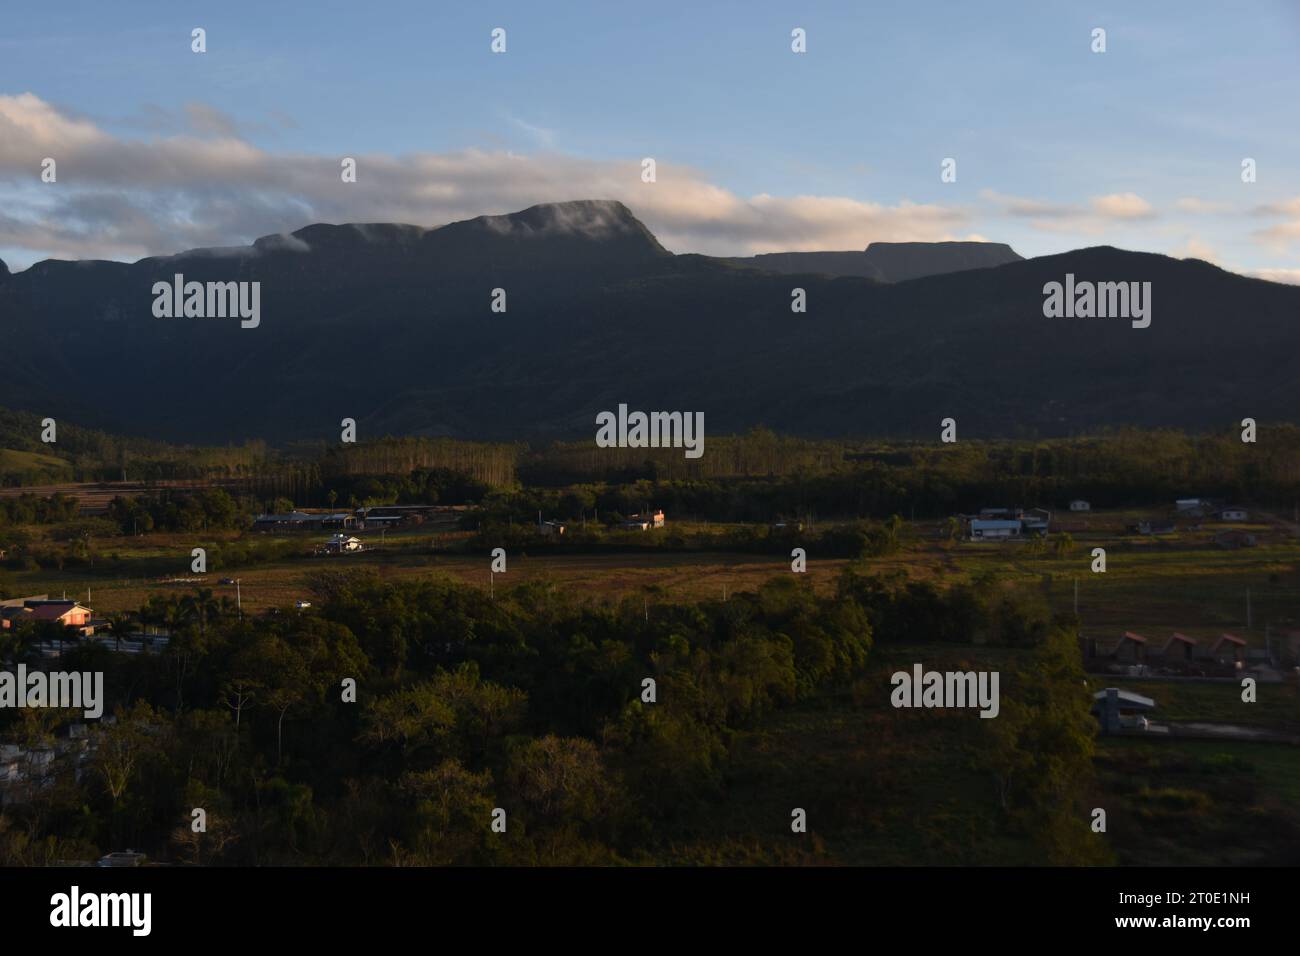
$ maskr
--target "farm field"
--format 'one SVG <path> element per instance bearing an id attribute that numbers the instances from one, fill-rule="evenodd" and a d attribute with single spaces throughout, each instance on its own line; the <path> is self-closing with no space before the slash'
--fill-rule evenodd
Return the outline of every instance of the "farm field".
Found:
<path id="1" fill-rule="evenodd" d="M 0 569 L 0 592 L 90 594 L 97 613 L 137 608 L 151 592 L 214 585 L 219 578 L 239 577 L 245 610 L 289 606 L 303 595 L 313 573 L 322 568 L 363 568 L 397 580 L 442 574 L 486 589 L 545 579 L 584 596 L 614 600 L 660 593 L 677 598 L 722 597 L 723 593 L 753 588 L 771 576 L 790 572 L 786 554 L 737 551 L 720 542 L 715 549 L 669 547 L 663 531 L 579 550 L 538 540 L 536 545 L 511 550 L 507 573 L 491 580 L 488 553 L 470 553 L 467 533 L 437 533 L 426 528 L 362 537 L 370 551 L 331 559 L 304 556 L 323 536 L 269 536 L 231 532 L 92 537 L 95 567 L 82 562 L 57 568 Z M 1122 533 L 1076 538 L 1073 550 L 1063 556 L 1026 542 L 980 543 L 941 541 L 937 525 L 919 524 L 906 530 L 899 552 L 863 560 L 858 567 L 944 586 L 996 575 L 1042 593 L 1056 613 L 1070 613 L 1077 604 L 1082 632 L 1106 636 L 1133 629 L 1160 645 L 1173 630 L 1210 642 L 1226 630 L 1262 647 L 1266 624 L 1272 628 L 1300 627 L 1300 541 L 1284 530 L 1274 530 L 1257 548 L 1219 549 L 1191 532 L 1153 540 Z M 849 559 L 819 557 L 815 544 L 808 544 L 807 578 L 819 592 L 830 592 Z M 669 528 L 697 543 L 702 532 L 723 535 L 742 526 L 678 524 Z M 190 573 L 190 549 L 198 545 L 209 549 L 208 575 Z M 1107 549 L 1106 573 L 1090 571 L 1092 547 Z M 36 541 L 59 538 L 56 526 L 34 532 Z M 176 578 L 205 578 L 201 581 L 161 584 Z M 1247 628 L 1247 591 L 1251 620 Z"/>

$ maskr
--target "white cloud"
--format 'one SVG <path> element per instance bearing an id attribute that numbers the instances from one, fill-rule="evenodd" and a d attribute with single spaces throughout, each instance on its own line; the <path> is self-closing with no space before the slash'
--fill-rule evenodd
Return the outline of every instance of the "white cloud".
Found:
<path id="1" fill-rule="evenodd" d="M 1196 197 L 1184 197 L 1177 200 L 1174 206 L 1180 211 L 1195 214 L 1220 214 L 1232 211 L 1234 207 L 1228 203 L 1204 200 Z"/>
<path id="2" fill-rule="evenodd" d="M 1155 214 L 1153 208 L 1148 202 L 1132 192 L 1113 194 L 1096 197 L 1090 200 L 1090 205 L 1094 212 L 1104 217 L 1112 219 L 1136 219 L 1151 218 Z"/>
<path id="3" fill-rule="evenodd" d="M 1300 285 L 1300 268 L 1265 268 L 1263 269 L 1242 270 L 1242 274 L 1271 281 L 1282 283 Z"/>
<path id="4" fill-rule="evenodd" d="M 341 157 L 267 152 L 241 139 L 239 123 L 224 114 L 195 104 L 186 108 L 189 131 L 139 140 L 111 135 L 88 120 L 70 118 L 31 93 L 0 97 L 0 184 L 8 184 L 0 210 L 0 247 L 30 251 L 31 260 L 51 254 L 70 257 L 131 259 L 193 248 L 237 245 L 267 234 L 289 232 L 313 222 L 405 222 L 431 226 L 486 214 L 512 212 L 537 203 L 589 199 L 621 199 L 672 251 L 738 255 L 769 251 L 865 248 L 871 241 L 938 241 L 967 228 L 967 213 L 959 208 L 906 202 L 884 204 L 826 196 L 741 196 L 707 181 L 697 170 L 660 160 L 655 184 L 641 182 L 640 156 L 621 161 L 595 161 L 551 153 L 535 155 L 479 150 L 403 156 L 352 154 L 358 161 L 357 183 L 341 182 Z M 58 160 L 58 183 L 40 183 L 40 160 L 49 154 Z M 543 136 L 551 132 L 515 121 Z"/>
<path id="5" fill-rule="evenodd" d="M 1003 214 L 1015 217 L 1028 218 L 1061 218 L 1077 215 L 1078 210 L 1067 205 L 1050 203 L 1033 199 L 1000 193 L 990 189 L 981 190 L 980 198 L 986 201 L 1000 206 Z"/>

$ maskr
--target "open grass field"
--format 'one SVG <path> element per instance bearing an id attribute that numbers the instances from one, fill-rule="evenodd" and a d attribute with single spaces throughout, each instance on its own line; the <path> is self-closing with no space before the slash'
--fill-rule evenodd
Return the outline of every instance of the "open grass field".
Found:
<path id="1" fill-rule="evenodd" d="M 67 462 L 54 456 L 0 447 L 0 474 L 46 471 L 56 475 L 70 470 Z"/>
<path id="2" fill-rule="evenodd" d="M 1122 865 L 1287 865 L 1300 864 L 1300 748 L 1278 744 L 1102 737 L 1097 747 L 1098 805 L 1107 810 L 1108 835 Z"/>

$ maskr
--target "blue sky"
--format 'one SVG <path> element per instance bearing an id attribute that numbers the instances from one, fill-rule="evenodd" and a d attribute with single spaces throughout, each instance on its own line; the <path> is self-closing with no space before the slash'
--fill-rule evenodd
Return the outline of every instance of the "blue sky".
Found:
<path id="1" fill-rule="evenodd" d="M 1212 259 L 1232 268 L 1300 277 L 1300 4 L 1007 2 L 1003 3 L 525 3 L 346 2 L 186 4 L 122 0 L 109 4 L 12 6 L 0 26 L 0 255 L 16 269 L 44 256 L 131 258 L 193 244 L 232 244 L 319 220 L 398 218 L 427 225 L 562 198 L 623 198 L 674 250 L 737 254 L 786 248 L 854 248 L 874 239 L 976 237 L 1010 242 L 1026 256 L 1101 243 Z M 360 158 L 359 188 L 339 189 L 335 170 L 342 155 Z M 39 160 L 61 154 L 58 184 L 39 183 Z M 661 165 L 657 184 L 640 183 L 638 163 L 649 155 Z M 507 53 L 490 53 L 492 28 L 507 29 Z M 807 30 L 808 53 L 790 52 L 792 28 Z M 189 50 L 193 27 L 207 30 L 208 53 Z M 1241 183 L 1242 158 L 1257 160 L 1258 182 Z M 957 182 L 940 182 L 939 163 L 956 158 Z M 1107 53 L 1090 51 L 1094 27 L 1107 30 Z"/>

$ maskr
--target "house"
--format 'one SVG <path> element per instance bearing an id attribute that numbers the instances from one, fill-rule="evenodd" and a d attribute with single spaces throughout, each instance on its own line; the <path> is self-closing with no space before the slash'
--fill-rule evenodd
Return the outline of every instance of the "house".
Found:
<path id="1" fill-rule="evenodd" d="M 1193 658 L 1193 651 L 1198 642 L 1194 639 L 1180 633 L 1174 632 L 1160 651 L 1165 660 L 1181 660 L 1190 662 Z"/>
<path id="2" fill-rule="evenodd" d="M 0 608 L 0 628 L 8 629 L 24 621 L 41 622 L 56 622 L 75 630 L 82 636 L 93 636 L 94 628 L 92 622 L 93 610 L 73 600 L 50 600 L 42 598 L 25 598 L 21 607 L 14 606 L 14 602 L 6 602 L 6 606 Z"/>
<path id="3" fill-rule="evenodd" d="M 1209 499 L 1199 498 L 1184 498 L 1176 500 L 1175 504 L 1178 514 L 1188 517 L 1203 517 L 1213 510 L 1213 504 Z"/>
<path id="4" fill-rule="evenodd" d="M 1048 534 L 1051 517 L 1051 512 L 1040 508 L 1031 508 L 1017 514 L 1022 524 L 1022 530 L 1025 535 L 1035 534 L 1043 538 Z"/>
<path id="5" fill-rule="evenodd" d="M 635 514 L 630 516 L 624 521 L 622 526 L 624 530 L 648 530 L 665 527 L 665 521 L 664 512 L 660 509 L 648 515 Z"/>
<path id="6" fill-rule="evenodd" d="M 1254 547 L 1256 543 L 1255 535 L 1238 530 L 1230 530 L 1215 534 L 1214 543 L 1217 547 L 1229 549 L 1236 549 L 1244 547 Z"/>
<path id="7" fill-rule="evenodd" d="M 1114 650 L 1113 655 L 1117 660 L 1138 663 L 1145 661 L 1147 638 L 1134 632 L 1123 632 Z"/>
<path id="8" fill-rule="evenodd" d="M 1109 687 L 1095 693 L 1092 712 L 1098 719 L 1105 734 L 1129 731 L 1146 731 L 1151 726 L 1145 715 L 1156 707 L 1154 699 L 1114 687 Z"/>
<path id="9" fill-rule="evenodd" d="M 328 553 L 334 554 L 359 552 L 364 549 L 362 541 L 357 538 L 340 533 L 334 535 L 325 543 L 324 550 Z"/>
<path id="10" fill-rule="evenodd" d="M 1070 501 L 1069 508 L 1070 512 L 1088 512 L 1092 509 L 1088 501 L 1078 499 Z"/>
<path id="11" fill-rule="evenodd" d="M 542 522 L 539 526 L 539 532 L 544 536 L 564 536 L 567 527 L 561 522 L 553 519 Z"/>
<path id="12" fill-rule="evenodd" d="M 1230 659 L 1231 663 L 1238 663 L 1242 661 L 1246 644 L 1245 640 L 1224 632 L 1211 648 L 1211 655 L 1218 660 Z"/>
<path id="13" fill-rule="evenodd" d="M 1248 521 L 1248 512 L 1243 508 L 1234 506 L 1222 509 L 1216 514 L 1220 521 Z"/>

